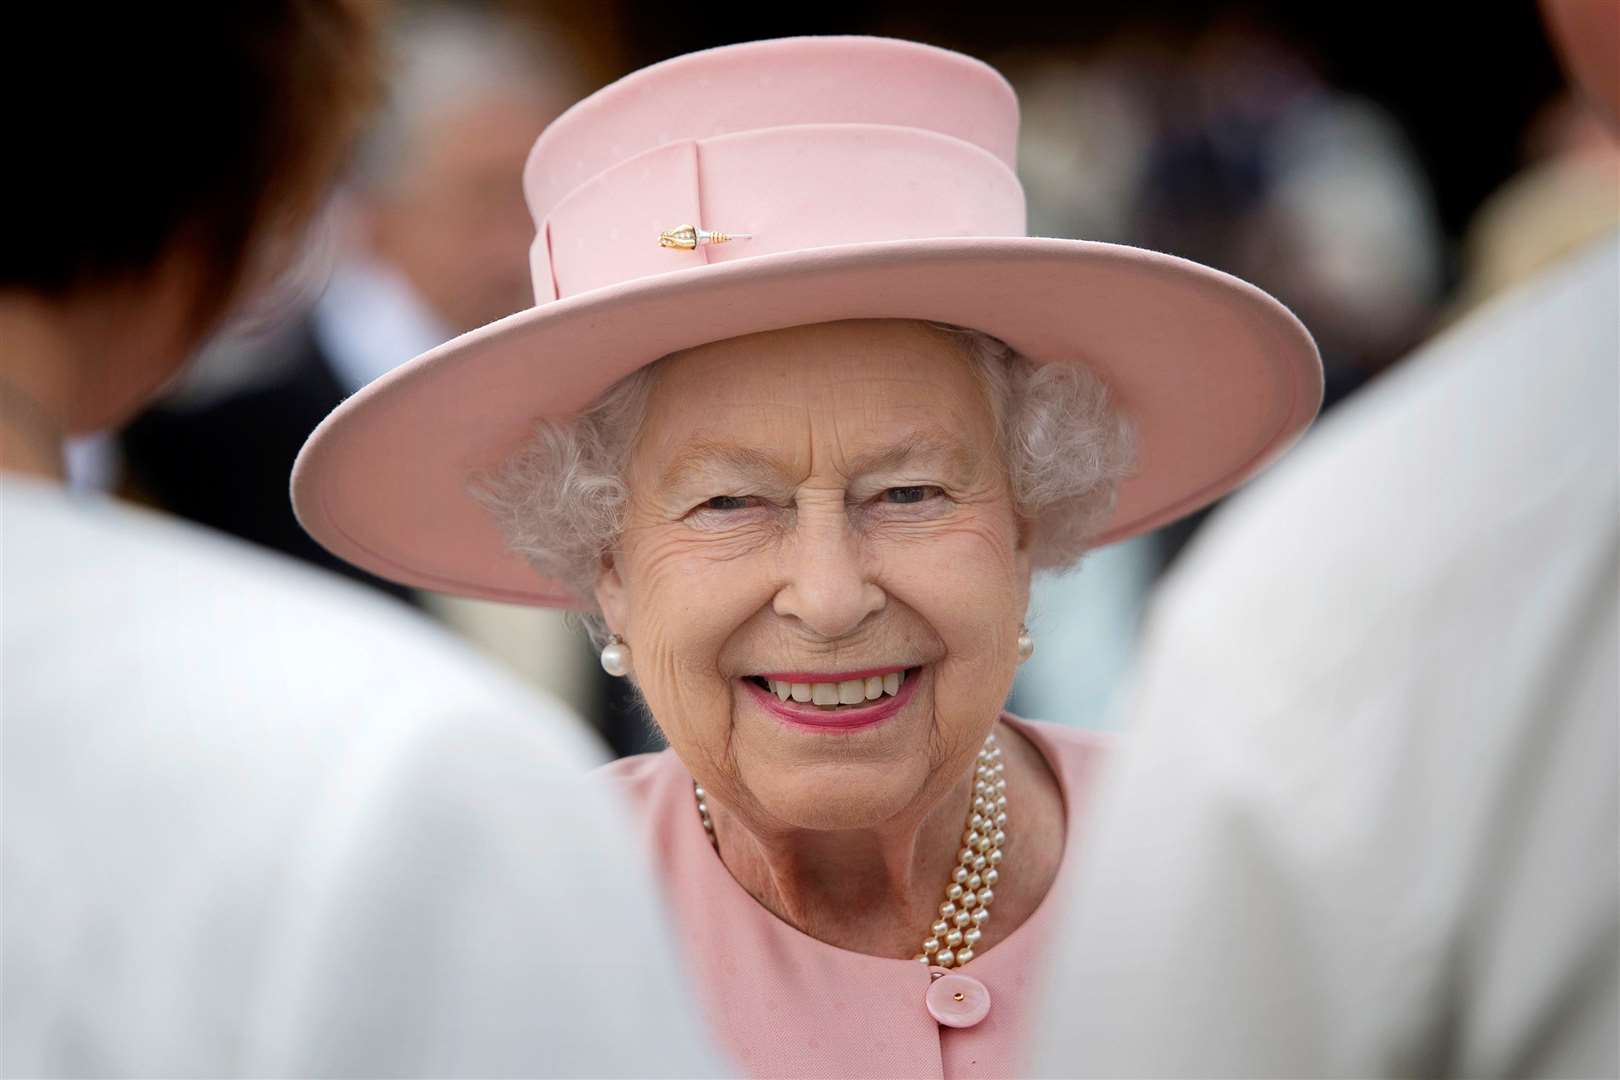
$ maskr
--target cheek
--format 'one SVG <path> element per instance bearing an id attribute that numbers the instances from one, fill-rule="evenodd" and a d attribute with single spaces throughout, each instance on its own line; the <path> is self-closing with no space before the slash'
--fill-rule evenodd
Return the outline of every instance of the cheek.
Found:
<path id="1" fill-rule="evenodd" d="M 1022 612 L 1021 599 L 1027 594 L 1027 562 L 1018 545 L 1018 524 L 1010 507 L 997 500 L 969 506 L 965 512 L 948 520 L 874 530 L 869 542 L 876 550 L 880 575 L 890 591 L 930 619 L 953 626 L 1005 621 L 1007 613 L 1016 611 L 1013 624 Z"/>
<path id="2" fill-rule="evenodd" d="M 771 599 L 767 575 L 760 572 L 757 558 L 720 553 L 711 541 L 685 538 L 670 530 L 658 529 L 627 535 L 620 554 L 627 599 L 626 629 L 634 660 L 636 681 L 658 722 L 679 750 L 682 741 L 711 744 L 723 741 L 729 732 L 732 689 L 730 676 L 721 670 L 720 659 L 729 639 Z"/>
<path id="3" fill-rule="evenodd" d="M 988 508 L 912 542 L 895 536 L 882 555 L 883 581 L 891 596 L 916 613 L 938 639 L 944 655 L 936 669 L 936 719 L 943 730 L 960 725 L 979 727 L 1002 706 L 1017 667 L 1016 636 L 1028 602 L 1028 567 L 1017 545 L 1017 525 L 1010 509 Z"/>

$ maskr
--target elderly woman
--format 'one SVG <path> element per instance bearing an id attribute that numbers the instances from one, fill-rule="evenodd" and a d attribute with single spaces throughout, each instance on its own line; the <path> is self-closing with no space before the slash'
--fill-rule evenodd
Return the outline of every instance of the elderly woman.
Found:
<path id="1" fill-rule="evenodd" d="M 1085 888 L 1073 871 L 1099 742 L 1074 730 L 1015 719 L 1001 710 L 1017 667 L 1035 646 L 1024 620 L 1032 572 L 1071 567 L 1086 549 L 1169 521 L 1231 489 L 1287 446 L 1315 414 L 1321 373 L 1310 339 L 1288 312 L 1254 288 L 1196 264 L 1120 246 L 1024 237 L 1022 194 L 1013 171 L 1017 101 L 996 72 L 957 53 L 881 38 L 805 38 L 746 44 L 681 57 L 628 76 L 573 107 L 536 142 L 523 181 L 538 228 L 531 259 L 538 305 L 423 355 L 348 401 L 310 439 L 294 476 L 295 503 L 307 528 L 338 555 L 418 587 L 581 609 L 610 673 L 632 678 L 671 749 L 609 766 L 602 777 L 624 791 L 668 889 L 666 899 L 707 1013 L 748 1072 L 761 1075 L 967 1076 L 1015 1072 L 1066 890 Z"/>

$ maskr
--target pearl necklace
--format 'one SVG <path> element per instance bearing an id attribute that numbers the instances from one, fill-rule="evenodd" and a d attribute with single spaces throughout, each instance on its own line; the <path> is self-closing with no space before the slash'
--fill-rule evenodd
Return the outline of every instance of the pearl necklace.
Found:
<path id="1" fill-rule="evenodd" d="M 974 796 L 963 837 L 963 845 L 939 910 L 939 918 L 931 926 L 915 961 L 943 968 L 960 967 L 972 960 L 994 897 L 993 887 L 998 881 L 1007 820 L 1003 753 L 992 731 L 979 749 L 975 772 Z M 717 853 L 718 844 L 703 788 L 694 781 L 693 790 L 701 823 Z"/>

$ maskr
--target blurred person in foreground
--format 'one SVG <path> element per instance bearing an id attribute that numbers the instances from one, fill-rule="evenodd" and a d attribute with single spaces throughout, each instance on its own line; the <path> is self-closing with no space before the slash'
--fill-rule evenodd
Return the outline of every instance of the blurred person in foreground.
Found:
<path id="1" fill-rule="evenodd" d="M 533 684 L 564 698 L 582 713 L 599 716 L 604 679 L 588 653 L 556 613 L 413 590 L 364 572 L 330 555 L 297 526 L 286 491 L 293 461 L 312 429 L 341 401 L 409 357 L 455 335 L 528 306 L 533 300 L 524 234 L 528 219 L 518 178 L 528 150 L 543 127 L 584 89 L 576 63 L 543 33 L 479 8 L 428 3 L 393 20 L 386 36 L 386 103 L 363 137 L 320 235 L 336 262 L 317 300 L 273 333 L 258 333 L 253 343 L 209 350 L 194 377 L 128 427 L 120 439 L 130 477 L 139 494 L 186 518 L 350 576 L 427 608 Z"/>
<path id="2" fill-rule="evenodd" d="M 0 256 L 0 531 L 3 535 L 3 1005 L 0 1068 L 7 1076 L 605 1074 L 694 1073 L 716 1068 L 699 1044 L 646 878 L 631 855 L 616 809 L 576 777 L 599 754 L 566 715 L 531 698 L 384 601 L 227 538 L 61 487 L 65 436 L 119 425 L 173 374 L 197 342 L 286 263 L 372 95 L 375 67 L 371 5 L 328 0 L 208 6 L 173 21 L 144 9 L 105 9 L 93 28 L 56 24 L 35 39 L 71 75 L 75 94 L 21 112 L 28 166 L 7 175 L 18 224 Z"/>
<path id="3" fill-rule="evenodd" d="M 607 671 L 632 680 L 671 749 L 616 761 L 599 779 L 628 798 L 682 940 L 689 942 L 699 1002 L 751 1076 L 950 1076 L 1015 1075 L 1028 1049 L 1038 971 L 1062 929 L 1050 916 L 1082 881 L 1069 875 L 1102 745 L 1095 735 L 1004 713 L 1013 674 L 1036 645 L 1024 622 L 1032 574 L 1073 565 L 1091 547 L 1150 528 L 1236 486 L 1295 440 L 1320 403 L 1321 369 L 1311 337 L 1283 306 L 1250 285 L 1195 263 L 1123 246 L 1027 236 L 1016 161 L 1017 96 L 995 69 L 964 55 L 900 39 L 828 35 L 749 42 L 677 57 L 630 74 L 570 108 L 540 136 L 525 168 L 537 306 L 420 355 L 342 404 L 301 451 L 292 485 L 300 520 L 331 550 L 375 572 L 438 589 L 583 610 Z"/>
<path id="4" fill-rule="evenodd" d="M 1473 314 L 1327 421 L 1295 459 L 1219 516 L 1158 601 L 1125 726 L 1132 732 L 1099 796 L 1096 828 L 1048 996 L 1039 1071 L 1050 1076 L 1323 1076 L 1614 1077 L 1620 1069 L 1620 849 L 1616 765 L 1620 510 L 1616 462 L 1620 351 L 1620 239 L 1612 230 Z M 1544 6 L 1553 35 L 1611 125 L 1620 125 L 1620 4 L 1558 0 Z"/>

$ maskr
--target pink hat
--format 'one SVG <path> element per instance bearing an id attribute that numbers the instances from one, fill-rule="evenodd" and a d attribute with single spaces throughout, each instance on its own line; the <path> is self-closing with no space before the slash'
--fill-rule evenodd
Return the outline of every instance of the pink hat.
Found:
<path id="1" fill-rule="evenodd" d="M 1192 262 L 1127 246 L 1026 236 L 1024 196 L 1014 170 L 1019 108 L 1013 90 L 993 68 L 961 54 L 906 41 L 863 37 L 804 37 L 740 44 L 677 57 L 631 74 L 576 104 L 547 128 L 530 153 L 522 182 L 538 231 L 530 252 L 536 306 L 465 334 L 401 366 L 346 401 L 311 435 L 292 473 L 293 504 L 305 529 L 334 553 L 381 576 L 428 589 L 539 605 L 577 606 L 581 600 L 510 552 L 491 517 L 466 492 L 471 477 L 504 461 L 531 437 L 537 420 L 577 415 L 619 379 L 673 351 L 754 332 L 852 318 L 906 318 L 954 323 L 995 335 L 1036 362 L 1084 363 L 1110 386 L 1116 405 L 1137 423 L 1139 471 L 1120 488 L 1117 510 L 1099 545 L 1142 532 L 1201 507 L 1241 483 L 1290 445 L 1316 414 L 1323 384 L 1313 340 L 1289 310 L 1250 284 Z"/>

